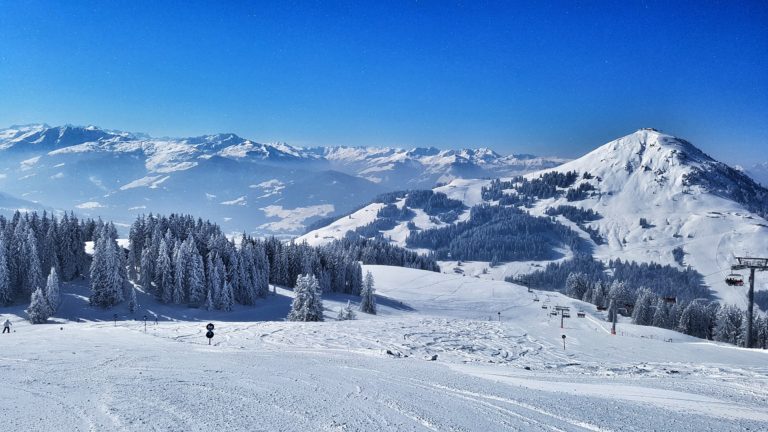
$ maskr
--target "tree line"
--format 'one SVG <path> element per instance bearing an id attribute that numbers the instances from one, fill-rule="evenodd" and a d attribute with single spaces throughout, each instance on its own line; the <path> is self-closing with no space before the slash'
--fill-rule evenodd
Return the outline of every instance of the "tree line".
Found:
<path id="1" fill-rule="evenodd" d="M 746 331 L 747 317 L 746 312 L 734 305 L 722 305 L 718 302 L 704 298 L 682 299 L 659 296 L 650 289 L 643 287 L 633 289 L 624 281 L 615 278 L 611 283 L 604 280 L 592 280 L 586 273 L 572 272 L 567 277 L 564 288 L 565 294 L 573 298 L 594 304 L 599 308 L 607 308 L 607 320 L 611 322 L 618 313 L 630 316 L 635 324 L 669 329 L 700 338 L 730 343 L 735 345 L 746 346 L 747 336 Z M 768 348 L 768 320 L 758 314 L 753 319 L 752 347 Z"/>
<path id="2" fill-rule="evenodd" d="M 573 230 L 556 222 L 550 217 L 541 217 L 533 216 L 522 210 L 514 207 L 484 205 L 472 207 L 469 220 L 447 226 L 412 232 L 407 236 L 406 243 L 410 248 L 425 248 L 434 250 L 438 259 L 447 259 L 449 255 L 451 259 L 490 261 L 495 257 L 502 261 L 535 260 L 552 259 L 555 253 L 553 249 L 564 245 L 576 251 L 587 251 L 590 247 Z"/>
<path id="3" fill-rule="evenodd" d="M 84 246 L 87 235 L 88 223 L 79 221 L 72 213 L 64 213 L 60 219 L 45 212 L 41 215 L 35 212 L 23 213 L 16 211 L 10 219 L 0 216 L 0 305 L 9 305 L 22 298 L 28 299 L 37 289 L 44 290 L 46 286 L 46 280 L 52 271 L 56 271 L 56 278 L 69 281 L 88 273 L 88 260 Z"/>

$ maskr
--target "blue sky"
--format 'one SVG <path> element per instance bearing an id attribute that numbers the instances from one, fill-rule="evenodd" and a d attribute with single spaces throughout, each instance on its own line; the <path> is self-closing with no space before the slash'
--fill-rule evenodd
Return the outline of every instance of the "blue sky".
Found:
<path id="1" fill-rule="evenodd" d="M 721 160 L 745 165 L 768 157 L 768 1 L 581 1 L 527 2 L 444 1 L 230 2 L 191 1 L 49 2 L 0 0 L 0 127 L 18 123 L 90 124 L 163 136 L 183 136 L 228 131 L 261 141 L 284 141 L 297 145 L 377 145 L 457 147 L 487 146 L 503 153 L 518 152 L 575 157 L 602 143 L 642 127 L 655 127 L 687 139 Z"/>

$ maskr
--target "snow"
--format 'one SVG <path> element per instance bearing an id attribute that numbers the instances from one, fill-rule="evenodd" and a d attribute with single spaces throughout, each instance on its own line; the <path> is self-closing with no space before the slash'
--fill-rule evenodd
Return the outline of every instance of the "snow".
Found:
<path id="1" fill-rule="evenodd" d="M 362 208 L 345 217 L 341 218 L 327 226 L 303 235 L 297 238 L 297 242 L 302 242 L 306 241 L 309 245 L 314 246 L 322 245 L 330 242 L 336 239 L 341 239 L 350 230 L 354 231 L 356 227 L 365 225 L 376 219 L 377 212 L 385 205 L 381 203 L 373 203 Z"/>
<path id="2" fill-rule="evenodd" d="M 94 201 L 89 201 L 77 205 L 74 207 L 81 209 L 95 209 L 104 207 L 103 205 L 98 202 Z"/>
<path id="3" fill-rule="evenodd" d="M 29 170 L 33 168 L 39 161 L 41 158 L 41 156 L 37 156 L 22 161 L 20 164 L 20 170 L 23 171 Z"/>
<path id="4" fill-rule="evenodd" d="M 142 187 L 147 187 L 153 189 L 157 188 L 161 184 L 170 178 L 170 176 L 157 175 L 155 176 L 146 176 L 139 179 L 134 180 L 120 187 L 120 190 L 125 190 Z"/>
<path id="5" fill-rule="evenodd" d="M 276 217 L 280 218 L 280 221 L 270 222 L 259 227 L 263 229 L 268 229 L 274 231 L 283 231 L 294 232 L 298 231 L 304 226 L 303 223 L 306 219 L 317 216 L 326 216 L 334 211 L 334 206 L 331 204 L 318 205 L 305 207 L 299 207 L 291 209 L 283 208 L 283 206 L 275 205 L 265 207 L 260 209 L 264 212 L 266 216 L 271 218 Z"/>
<path id="6" fill-rule="evenodd" d="M 0 336 L 4 402 L 0 422 L 7 430 L 350 430 L 553 430 L 578 431 L 659 430 L 765 430 L 768 426 L 765 407 L 768 396 L 768 353 L 707 342 L 665 330 L 619 322 L 619 334 L 611 337 L 601 316 L 586 304 L 553 293 L 535 292 L 504 282 L 381 266 L 364 266 L 373 273 L 378 296 L 379 316 L 358 313 L 357 321 L 330 320 L 351 296 L 325 295 L 326 323 L 282 322 L 291 302 L 292 291 L 281 289 L 253 307 L 238 306 L 231 314 L 157 304 L 145 293 L 139 293 L 140 311 L 130 316 L 122 305 L 112 310 L 95 310 L 87 306 L 87 289 L 82 281 L 63 285 L 61 313 L 49 325 L 30 325 L 21 319 L 21 307 L 0 308 L 0 319 L 12 318 L 14 333 Z M 584 307 L 588 317 L 566 319 L 564 330 L 541 304 L 571 306 L 571 311 Z M 216 325 L 214 343 L 208 346 L 203 325 L 210 321 Z M 149 316 L 146 333 L 142 317 Z M 560 335 L 567 334 L 565 350 Z"/>

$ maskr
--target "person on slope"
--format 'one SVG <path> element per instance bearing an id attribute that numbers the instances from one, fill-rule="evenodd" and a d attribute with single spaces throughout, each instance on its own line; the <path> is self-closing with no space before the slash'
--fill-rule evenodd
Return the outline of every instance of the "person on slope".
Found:
<path id="1" fill-rule="evenodd" d="M 9 319 L 8 320 L 7 318 L 3 324 L 3 330 L 2 332 L 3 334 L 7 332 L 7 333 L 11 333 L 10 328 L 12 324 Z"/>

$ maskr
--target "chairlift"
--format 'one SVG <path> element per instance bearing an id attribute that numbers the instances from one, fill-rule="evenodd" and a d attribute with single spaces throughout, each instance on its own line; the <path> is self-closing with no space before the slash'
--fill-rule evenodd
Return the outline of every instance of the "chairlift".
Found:
<path id="1" fill-rule="evenodd" d="M 725 281 L 728 286 L 743 286 L 744 284 L 744 280 L 742 275 L 735 273 L 731 273 L 726 277 Z"/>

